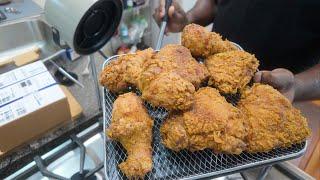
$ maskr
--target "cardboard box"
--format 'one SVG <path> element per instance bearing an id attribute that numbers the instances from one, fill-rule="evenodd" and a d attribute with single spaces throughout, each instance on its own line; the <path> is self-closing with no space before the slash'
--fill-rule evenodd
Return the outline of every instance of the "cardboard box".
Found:
<path id="1" fill-rule="evenodd" d="M 23 67 L 21 71 L 21 68 L 14 70 L 14 72 L 5 73 L 4 77 L 11 73 L 11 77 L 14 77 L 14 83 L 2 83 L 2 88 L 0 88 L 0 155 L 9 151 L 45 133 L 58 125 L 71 120 L 70 110 L 67 98 L 59 86 L 47 70 L 40 72 L 39 70 L 42 65 L 37 62 L 38 64 L 34 65 L 34 63 Z M 24 76 L 12 76 L 12 74 L 21 74 L 21 72 L 27 72 Z M 31 71 L 36 73 L 30 73 L 32 68 L 37 71 Z M 0 84 L 1 82 L 1 77 L 4 75 L 0 75 Z"/>

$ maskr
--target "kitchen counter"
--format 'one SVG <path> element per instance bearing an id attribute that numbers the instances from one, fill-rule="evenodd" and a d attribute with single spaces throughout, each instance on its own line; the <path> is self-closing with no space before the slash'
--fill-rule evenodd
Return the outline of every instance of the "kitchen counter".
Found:
<path id="1" fill-rule="evenodd" d="M 79 132 L 93 124 L 99 120 L 101 120 L 102 114 L 98 109 L 98 106 L 92 77 L 89 75 L 83 76 L 82 73 L 88 63 L 88 57 L 83 57 L 78 60 L 71 62 L 67 60 L 62 59 L 58 59 L 54 61 L 66 68 L 67 71 L 73 72 L 77 74 L 80 82 L 84 84 L 85 88 L 82 88 L 76 85 L 74 85 L 68 88 L 70 91 L 81 105 L 83 109 L 83 116 L 73 121 L 71 121 L 66 124 L 62 125 L 55 130 L 32 142 L 21 147 L 16 150 L 1 157 L 0 162 L 0 180 L 4 177 L 27 164 L 32 161 L 34 156 L 38 154 L 40 155 L 44 153 L 49 151 L 63 142 L 69 139 L 69 135 Z M 100 55 L 96 54 L 96 65 L 98 70 L 100 71 L 104 60 Z M 46 65 L 52 74 L 57 70 L 48 61 Z M 0 74 L 13 68 L 11 64 L 10 66 L 0 68 Z"/>

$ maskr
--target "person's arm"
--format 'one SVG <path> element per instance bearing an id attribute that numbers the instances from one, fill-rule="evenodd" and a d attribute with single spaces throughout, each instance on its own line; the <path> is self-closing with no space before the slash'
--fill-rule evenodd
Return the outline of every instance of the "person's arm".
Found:
<path id="1" fill-rule="evenodd" d="M 317 65 L 313 67 L 308 70 L 303 72 L 296 75 L 295 76 L 295 94 L 294 99 L 295 101 L 308 100 L 320 99 L 320 64 L 317 64 Z"/>
<path id="2" fill-rule="evenodd" d="M 216 0 L 198 0 L 195 5 L 191 10 L 187 12 L 187 15 L 188 23 L 195 23 L 204 26 L 206 26 L 213 22 L 213 20 L 217 12 L 217 7 L 215 1 Z"/>
<path id="3" fill-rule="evenodd" d="M 186 13 L 176 0 L 173 0 L 172 7 L 171 5 L 168 12 L 169 18 L 169 20 L 167 26 L 166 32 L 178 32 L 182 31 L 185 26 L 191 23 L 194 23 L 199 24 L 204 26 L 208 25 L 212 22 L 217 10 L 215 0 L 198 0 L 195 5 L 191 10 Z M 161 0 L 160 3 L 159 7 L 155 10 L 154 17 L 154 18 L 158 24 L 160 24 L 163 17 L 164 17 L 165 13 L 165 0 Z"/>
<path id="4" fill-rule="evenodd" d="M 295 75 L 287 69 L 283 69 L 279 68 L 272 71 L 261 71 L 257 72 L 254 78 L 254 81 L 260 83 L 268 84 L 272 86 L 278 90 L 284 95 L 291 101 L 296 101 L 311 100 L 320 99 L 320 64 L 318 64 L 313 67 L 305 71 Z"/>

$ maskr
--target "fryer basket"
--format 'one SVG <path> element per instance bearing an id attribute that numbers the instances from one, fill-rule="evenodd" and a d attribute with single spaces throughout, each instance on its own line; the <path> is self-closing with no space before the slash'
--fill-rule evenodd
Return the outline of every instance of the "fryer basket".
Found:
<path id="1" fill-rule="evenodd" d="M 286 161 L 292 159 L 302 156 L 306 150 L 307 145 L 306 141 L 287 148 L 278 148 L 266 153 L 250 153 L 244 152 L 240 155 L 222 154 L 216 154 L 211 150 L 205 150 L 196 152 L 182 151 L 177 153 L 166 148 L 164 146 L 161 142 L 160 129 L 161 125 L 167 114 L 167 111 L 163 108 L 153 108 L 150 104 L 145 103 L 148 112 L 154 121 L 153 134 L 153 141 L 152 145 L 153 151 L 153 168 L 151 172 L 146 175 L 145 179 L 195 179 L 211 177 L 212 178 L 234 173 L 242 171 L 247 169 L 274 164 L 282 161 Z M 105 144 L 104 146 L 105 150 L 104 168 L 106 179 L 126 179 L 125 175 L 119 170 L 118 165 L 126 159 L 126 152 L 120 143 L 110 140 L 108 137 L 104 136 Z M 104 132 L 111 122 L 111 116 L 113 103 L 117 96 L 107 90 L 109 89 L 103 88 L 103 108 Z M 227 100 L 233 104 L 236 104 L 238 97 L 226 96 Z M 117 59 L 119 55 L 111 57 L 104 62 L 104 67 L 112 61 Z M 135 92 L 140 95 L 139 91 Z"/>

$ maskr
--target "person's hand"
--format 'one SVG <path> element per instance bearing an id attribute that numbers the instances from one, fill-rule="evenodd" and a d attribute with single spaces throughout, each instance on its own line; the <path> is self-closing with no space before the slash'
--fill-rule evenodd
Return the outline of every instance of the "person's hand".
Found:
<path id="1" fill-rule="evenodd" d="M 292 102 L 294 100 L 295 92 L 295 81 L 294 74 L 290 71 L 286 69 L 279 68 L 272 71 L 260 71 L 255 74 L 254 79 L 255 82 L 260 83 L 266 84 L 270 85 L 275 88 Z"/>
<path id="2" fill-rule="evenodd" d="M 166 34 L 169 32 L 181 32 L 183 29 L 188 23 L 187 15 L 185 12 L 176 0 L 173 0 L 171 5 L 168 11 L 169 20 L 166 28 Z M 165 16 L 165 0 L 160 0 L 160 4 L 158 8 L 156 9 L 154 14 L 153 15 L 154 18 L 156 22 L 160 25 L 163 17 Z"/>

